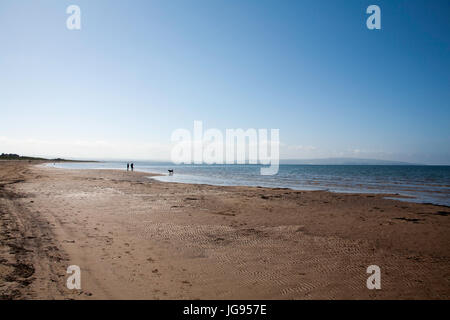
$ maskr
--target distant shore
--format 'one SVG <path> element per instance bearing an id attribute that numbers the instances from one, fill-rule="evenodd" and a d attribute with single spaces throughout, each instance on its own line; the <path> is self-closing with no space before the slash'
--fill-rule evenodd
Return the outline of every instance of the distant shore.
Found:
<path id="1" fill-rule="evenodd" d="M 450 210 L 441 206 L 409 203 L 386 199 L 383 194 L 344 194 L 321 191 L 298 191 L 280 188 L 228 187 L 159 182 L 147 179 L 148 173 L 113 170 L 67 170 L 33 165 L 43 162 L 5 161 L 0 167 L 0 296 L 5 299 L 44 298 L 60 299 L 321 299 L 450 299 L 449 273 L 450 267 Z M 67 266 L 75 264 L 81 267 L 82 290 L 70 291 L 65 287 Z M 366 268 L 370 265 L 379 265 L 382 273 L 382 290 L 368 290 Z"/>
<path id="2" fill-rule="evenodd" d="M 16 154 L 7 154 L 3 153 L 1 154 L 0 155 L 0 161 L 34 161 L 55 162 L 78 162 L 82 163 L 85 162 L 97 162 L 99 161 L 81 160 L 71 160 L 59 158 L 51 159 L 36 157 L 25 156 L 21 156 Z"/>

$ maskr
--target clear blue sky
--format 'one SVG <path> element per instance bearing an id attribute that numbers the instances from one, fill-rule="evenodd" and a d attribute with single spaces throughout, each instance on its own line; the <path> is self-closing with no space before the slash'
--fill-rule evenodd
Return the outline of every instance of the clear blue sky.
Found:
<path id="1" fill-rule="evenodd" d="M 89 0 L 1 0 L 0 5 L 0 151 L 33 155 L 74 157 L 168 159 L 167 149 L 172 131 L 178 128 L 192 129 L 194 120 L 202 120 L 206 128 L 280 128 L 282 158 L 361 157 L 450 165 L 450 1 L 312 0 L 308 1 L 224 0 L 95 1 Z M 66 8 L 73 3 L 81 7 L 82 30 L 70 32 L 66 27 Z M 381 7 L 382 30 L 366 29 L 366 7 L 375 3 Z"/>

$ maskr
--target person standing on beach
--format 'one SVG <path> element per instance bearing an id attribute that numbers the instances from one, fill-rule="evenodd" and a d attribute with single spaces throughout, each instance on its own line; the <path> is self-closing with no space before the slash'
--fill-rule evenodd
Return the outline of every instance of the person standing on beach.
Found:
<path id="1" fill-rule="evenodd" d="M 129 171 L 130 164 L 128 162 L 127 165 L 127 171 Z"/>
<path id="2" fill-rule="evenodd" d="M 134 165 L 135 164 L 131 163 L 131 171 L 134 171 Z"/>

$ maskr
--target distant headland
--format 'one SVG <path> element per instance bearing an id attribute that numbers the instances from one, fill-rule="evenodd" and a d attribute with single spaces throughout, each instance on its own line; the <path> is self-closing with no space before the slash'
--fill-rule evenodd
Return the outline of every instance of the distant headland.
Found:
<path id="1" fill-rule="evenodd" d="M 2 153 L 0 156 L 0 160 L 15 160 L 36 161 L 42 161 L 63 162 L 98 162 L 96 161 L 76 160 L 71 160 L 59 158 L 51 159 L 37 157 L 21 156 L 17 154 L 15 154 L 9 153 L 11 154 Z"/>

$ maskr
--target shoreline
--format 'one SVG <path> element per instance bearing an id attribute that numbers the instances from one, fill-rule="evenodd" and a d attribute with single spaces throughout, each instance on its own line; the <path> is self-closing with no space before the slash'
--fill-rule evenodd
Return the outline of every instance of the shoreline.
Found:
<path id="1" fill-rule="evenodd" d="M 450 205 L 430 202 L 426 200 L 420 200 L 417 196 L 398 193 L 388 193 L 380 191 L 369 191 L 367 190 L 355 191 L 333 190 L 329 188 L 319 189 L 315 190 L 304 188 L 280 187 L 274 187 L 259 185 L 248 185 L 226 184 L 197 183 L 177 181 L 168 181 L 160 180 L 154 177 L 164 177 L 168 174 L 163 174 L 135 169 L 134 172 L 145 173 L 149 175 L 148 178 L 165 183 L 175 183 L 191 185 L 202 185 L 214 187 L 237 187 L 260 188 L 273 189 L 271 190 L 284 189 L 293 191 L 314 192 L 319 191 L 340 194 L 370 195 L 372 194 L 380 195 L 389 200 L 399 201 L 418 204 L 439 206 L 445 208 L 450 208 Z M 52 167 L 56 169 L 67 170 L 109 170 L 122 172 L 123 171 L 128 172 L 124 169 L 114 168 L 113 169 L 107 168 L 101 168 L 95 169 L 85 168 L 81 169 L 75 168 L 62 168 Z M 39 165 L 49 164 L 51 163 L 44 163 Z"/>
<path id="2" fill-rule="evenodd" d="M 379 194 L 338 193 L 323 191 L 301 191 L 288 189 L 175 183 L 167 183 L 147 178 L 148 172 L 128 172 L 120 170 L 55 169 L 26 163 L 4 163 L 0 168 L 0 204 L 1 220 L 0 255 L 0 296 L 4 298 L 99 299 L 448 299 L 450 295 L 450 247 L 450 230 L 449 211 L 441 206 L 421 204 L 385 199 Z M 82 269 L 82 291 L 65 289 L 66 268 L 73 263 Z M 365 287 L 367 265 L 378 264 L 382 271 L 382 290 L 369 290 Z"/>

